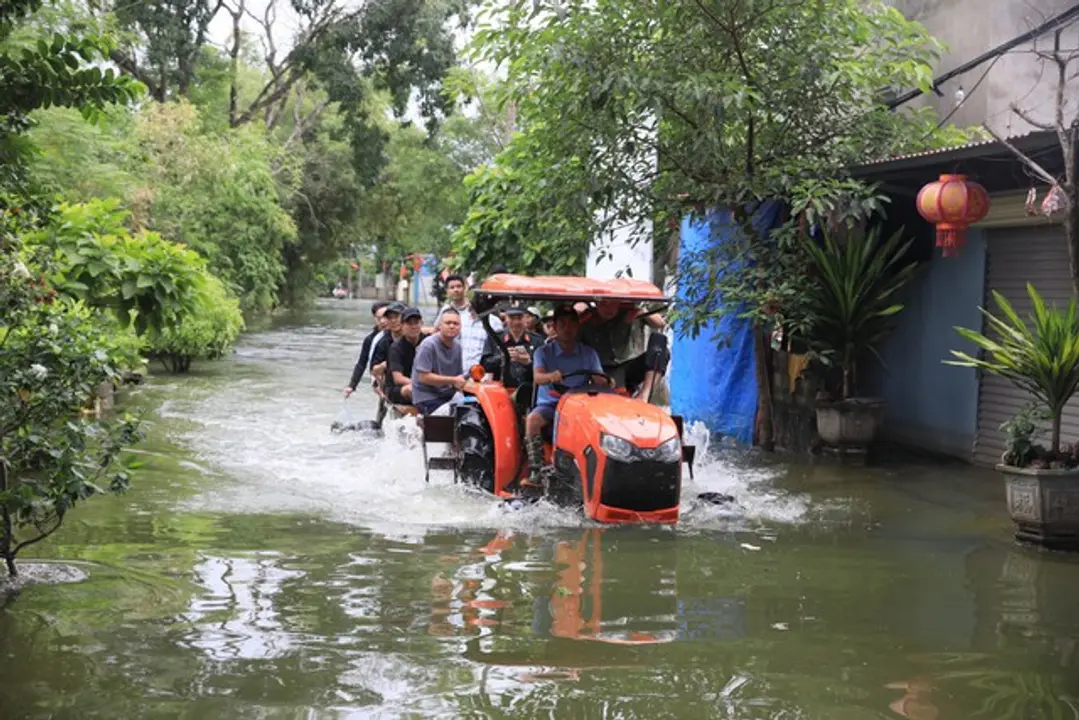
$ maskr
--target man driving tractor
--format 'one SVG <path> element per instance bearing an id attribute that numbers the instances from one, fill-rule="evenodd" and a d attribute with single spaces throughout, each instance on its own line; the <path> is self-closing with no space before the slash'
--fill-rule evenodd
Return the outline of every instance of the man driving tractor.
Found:
<path id="1" fill-rule="evenodd" d="M 553 316 L 556 334 L 554 339 L 536 350 L 533 359 L 533 382 L 539 387 L 535 407 L 526 417 L 525 432 L 526 450 L 530 468 L 529 478 L 522 481 L 522 485 L 537 488 L 543 488 L 544 450 L 542 436 L 543 429 L 553 422 L 559 398 L 557 393 L 552 390 L 551 385 L 558 384 L 568 389 L 581 387 L 590 383 L 607 384 L 599 357 L 594 349 L 579 342 L 580 323 L 577 311 L 571 306 L 562 306 L 555 309 Z M 586 371 L 592 371 L 598 374 L 589 376 Z"/>

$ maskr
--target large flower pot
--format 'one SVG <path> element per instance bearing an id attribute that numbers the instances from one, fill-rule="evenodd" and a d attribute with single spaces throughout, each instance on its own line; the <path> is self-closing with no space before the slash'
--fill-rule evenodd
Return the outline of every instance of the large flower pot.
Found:
<path id="1" fill-rule="evenodd" d="M 1016 539 L 1056 549 L 1079 550 L 1079 469 L 1058 469 L 1020 468 L 1007 465 L 998 465 L 997 470 L 1005 475 L 1008 511 L 1016 527 Z"/>
<path id="2" fill-rule="evenodd" d="M 846 400 L 834 402 L 818 402 L 816 409 L 818 434 L 825 444 L 840 448 L 867 448 L 876 437 L 883 416 L 885 404 L 883 400 L 878 398 L 851 398 Z"/>

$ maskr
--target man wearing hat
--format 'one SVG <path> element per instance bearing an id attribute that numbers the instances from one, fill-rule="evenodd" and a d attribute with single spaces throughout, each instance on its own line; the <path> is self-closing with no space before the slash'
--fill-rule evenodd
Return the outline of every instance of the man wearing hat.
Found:
<path id="1" fill-rule="evenodd" d="M 400 315 L 402 329 L 400 338 L 394 341 L 388 353 L 387 368 L 386 396 L 393 404 L 412 404 L 412 382 L 411 378 L 416 348 L 425 337 L 421 312 L 416 307 L 406 307 Z"/>
<path id="2" fill-rule="evenodd" d="M 485 370 L 499 378 L 507 388 L 516 388 L 531 382 L 532 376 L 531 364 L 534 351 L 543 344 L 544 340 L 538 335 L 526 329 L 526 312 L 522 307 L 512 306 L 505 310 L 506 320 L 506 330 L 501 333 L 500 340 L 507 348 L 510 358 L 510 368 L 502 369 L 503 357 L 501 351 L 492 338 L 488 337 L 485 344 L 481 362 Z"/>

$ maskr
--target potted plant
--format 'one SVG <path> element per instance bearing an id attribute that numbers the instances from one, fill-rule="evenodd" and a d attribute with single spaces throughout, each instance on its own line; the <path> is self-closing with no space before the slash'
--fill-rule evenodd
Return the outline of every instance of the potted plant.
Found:
<path id="1" fill-rule="evenodd" d="M 1037 420 L 1028 409 L 1001 428 L 1009 433 L 1009 444 L 997 468 L 1006 477 L 1008 509 L 1017 529 L 1017 538 L 1048 546 L 1079 548 L 1079 461 L 1071 448 L 1061 448 L 1061 423 L 1064 407 L 1079 389 L 1079 315 L 1074 297 L 1066 310 L 1048 307 L 1033 286 L 1028 283 L 1027 289 L 1034 310 L 1026 320 L 1020 317 L 1005 297 L 994 291 L 993 296 L 1001 317 L 982 309 L 990 336 L 965 328 L 956 328 L 958 333 L 983 351 L 983 358 L 953 350 L 948 364 L 978 369 L 1001 376 L 1032 395 L 1038 406 L 1047 414 L 1050 425 L 1050 444 L 1047 449 L 1035 443 Z"/>
<path id="2" fill-rule="evenodd" d="M 906 257 L 911 241 L 903 241 L 901 231 L 895 233 L 883 243 L 879 242 L 879 227 L 866 232 L 855 229 L 842 238 L 827 232 L 820 244 L 809 240 L 806 244 L 811 263 L 811 279 L 804 297 L 804 309 L 810 319 L 809 337 L 812 354 L 824 364 L 837 370 L 839 377 L 839 401 L 829 392 L 819 396 L 816 409 L 818 432 L 823 443 L 836 447 L 865 449 L 874 439 L 883 415 L 884 403 L 881 399 L 857 396 L 858 362 L 868 354 L 879 356 L 876 347 L 893 328 L 896 315 L 905 307 L 897 299 L 898 293 L 911 278 L 917 264 Z"/>

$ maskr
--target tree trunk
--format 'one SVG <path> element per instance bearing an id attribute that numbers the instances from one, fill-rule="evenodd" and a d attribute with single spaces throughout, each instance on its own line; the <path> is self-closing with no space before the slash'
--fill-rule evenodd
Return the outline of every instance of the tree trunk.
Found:
<path id="1" fill-rule="evenodd" d="M 9 575 L 13 578 L 18 575 L 12 551 L 14 540 L 12 519 L 8 507 L 4 504 L 0 509 L 0 521 L 2 525 L 0 529 L 0 554 L 4 559 Z M 8 489 L 7 463 L 0 459 L 0 493 Z"/>
<path id="2" fill-rule="evenodd" d="M 1079 299 L 1079 192 L 1065 192 L 1067 204 L 1064 222 L 1073 288 L 1073 296 Z"/>
<path id="3" fill-rule="evenodd" d="M 754 331 L 755 351 L 755 370 L 759 394 L 757 416 L 757 444 L 767 451 L 774 449 L 773 412 L 771 388 L 767 360 L 768 345 L 765 340 L 764 327 L 759 327 Z"/>
<path id="4" fill-rule="evenodd" d="M 1058 409 L 1054 411 L 1052 422 L 1051 441 L 1051 453 L 1055 454 L 1059 452 L 1060 448 L 1062 417 L 1062 409 Z"/>

